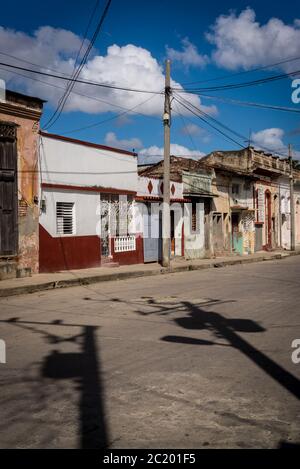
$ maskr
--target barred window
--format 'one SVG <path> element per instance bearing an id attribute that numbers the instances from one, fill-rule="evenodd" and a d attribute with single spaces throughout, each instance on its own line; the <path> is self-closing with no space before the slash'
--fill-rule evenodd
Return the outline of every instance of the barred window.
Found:
<path id="1" fill-rule="evenodd" d="M 56 218 L 57 234 L 74 234 L 75 230 L 74 207 L 74 202 L 56 202 Z"/>

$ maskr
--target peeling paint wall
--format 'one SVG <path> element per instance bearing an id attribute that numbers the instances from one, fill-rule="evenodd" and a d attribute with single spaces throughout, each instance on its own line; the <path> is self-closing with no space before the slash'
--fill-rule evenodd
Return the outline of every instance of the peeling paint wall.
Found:
<path id="1" fill-rule="evenodd" d="M 17 124 L 17 169 L 18 191 L 18 245 L 17 268 L 21 269 L 25 268 L 30 269 L 32 273 L 38 273 L 38 225 L 39 217 L 38 196 L 39 192 L 38 181 L 38 152 L 39 130 L 39 120 L 41 115 L 42 101 L 32 98 L 8 92 L 7 98 L 5 103 L 0 103 L 0 120 Z"/>
<path id="2" fill-rule="evenodd" d="M 271 208 L 270 212 L 271 220 L 271 248 L 274 249 L 280 245 L 279 240 L 279 190 L 279 186 L 278 182 L 269 180 L 271 181 L 257 181 L 255 185 L 255 190 L 261 191 L 263 195 L 264 199 L 262 228 L 262 245 L 267 247 L 268 241 L 268 229 L 266 219 L 266 194 L 270 192 L 270 200 Z"/>

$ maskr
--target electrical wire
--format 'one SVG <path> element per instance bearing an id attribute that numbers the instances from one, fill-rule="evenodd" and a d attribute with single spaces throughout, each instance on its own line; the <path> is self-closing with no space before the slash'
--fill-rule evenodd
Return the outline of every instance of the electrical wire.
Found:
<path id="1" fill-rule="evenodd" d="M 203 110 L 202 110 L 195 106 L 184 98 L 182 96 L 181 99 L 186 105 L 191 106 L 194 110 L 198 112 L 204 117 L 213 122 L 221 127 L 225 130 L 233 134 L 238 138 L 244 140 L 245 140 L 245 137 L 239 133 L 233 130 L 229 127 L 224 124 L 220 121 L 214 118 Z"/>
<path id="2" fill-rule="evenodd" d="M 199 83 L 207 83 L 209 82 L 221 80 L 238 76 L 247 74 L 252 73 L 270 68 L 271 68 L 290 62 L 300 60 L 300 56 L 296 57 L 293 57 L 274 63 L 264 66 L 253 69 L 231 74 L 224 75 L 220 77 L 211 78 L 206 80 L 196 81 L 181 84 L 183 85 L 183 86 L 196 84 Z"/>
<path id="3" fill-rule="evenodd" d="M 243 101 L 217 96 L 212 96 L 200 93 L 199 92 L 199 96 L 201 96 L 201 98 L 207 98 L 212 100 L 216 100 L 222 102 L 234 104 L 249 107 L 253 107 L 265 109 L 269 109 L 279 111 L 296 113 L 300 113 L 300 110 L 295 108 L 282 106 L 263 104 L 262 103 L 250 102 Z"/>
<path id="4" fill-rule="evenodd" d="M 192 109 L 188 106 L 175 97 L 174 99 L 182 106 L 197 117 L 208 125 L 215 129 L 215 130 L 221 134 L 228 140 L 229 140 L 239 147 L 244 148 L 244 145 L 241 145 L 239 142 L 232 138 L 224 132 L 222 131 L 212 124 L 201 115 L 202 113 L 202 111 L 198 109 L 196 111 Z"/>
<path id="5" fill-rule="evenodd" d="M 89 44 L 81 61 L 79 65 L 73 74 L 68 84 L 65 92 L 59 101 L 57 107 L 45 125 L 45 131 L 53 126 L 60 116 L 68 99 L 69 95 L 75 84 L 75 81 L 79 76 L 86 62 L 90 52 L 98 36 L 101 29 L 103 23 L 106 17 L 112 0 L 108 0 L 106 4 L 105 8 L 98 23 L 95 31 Z M 91 22 L 98 5 L 98 0 L 96 3 L 96 7 L 93 12 L 91 19 Z M 81 47 L 82 49 L 83 43 Z"/>
<path id="6" fill-rule="evenodd" d="M 194 93 L 196 94 L 200 92 L 210 91 L 227 90 L 236 89 L 263 84 L 280 80 L 295 76 L 300 74 L 300 70 L 296 70 L 289 73 L 270 76 L 272 77 L 263 78 L 256 80 L 252 80 L 252 81 L 233 84 L 223 85 L 214 87 L 194 88 L 189 88 L 185 89 L 181 88 L 172 88 L 172 90 L 181 93 Z"/>
<path id="7" fill-rule="evenodd" d="M 119 113 L 115 116 L 94 123 L 90 125 L 62 133 L 66 134 L 75 132 L 90 128 L 95 127 L 111 120 L 117 119 L 123 115 L 130 113 L 136 114 L 148 118 L 157 120 L 160 118 L 150 115 L 139 112 L 133 112 L 136 109 L 144 104 L 149 101 L 157 95 L 153 95 L 148 99 L 138 104 L 132 108 L 126 108 L 107 101 L 100 98 L 91 96 L 72 90 L 71 93 L 80 96 L 87 98 L 94 101 L 100 102 L 119 109 L 123 110 L 124 112 Z M 32 80 L 56 88 L 64 90 L 65 88 L 55 84 L 51 83 L 32 77 L 25 75 L 15 71 L 10 72 L 30 80 Z M 7 71 L 2 67 L 0 67 L 1 70 Z"/>
<path id="8" fill-rule="evenodd" d="M 79 79 L 78 78 L 73 81 L 76 83 L 86 84 L 87 85 L 100 87 L 115 90 L 142 93 L 155 94 L 159 95 L 164 93 L 161 91 L 154 91 L 139 89 L 123 87 L 115 85 L 111 85 L 104 83 L 97 82 Z M 71 76 L 65 76 L 54 74 L 49 74 L 49 73 L 18 66 L 1 62 L 0 61 L 0 66 L 3 66 L 32 73 L 62 80 L 67 81 L 71 81 Z"/>
<path id="9" fill-rule="evenodd" d="M 74 73 L 76 69 L 76 65 L 79 58 L 84 45 L 84 43 L 87 38 L 88 32 L 89 30 L 99 5 L 99 0 L 96 0 L 95 4 L 89 19 L 84 35 L 79 49 L 76 56 L 74 63 L 73 73 Z"/>
<path id="10" fill-rule="evenodd" d="M 202 110 L 193 105 L 183 98 L 179 99 L 175 95 L 174 99 L 180 103 L 184 107 L 206 123 L 214 128 L 226 138 L 229 139 L 239 146 L 243 148 L 246 146 L 241 144 L 233 139 L 227 134 L 217 128 L 208 121 L 211 120 L 228 131 L 236 136 L 245 142 L 247 141 L 246 137 L 238 133 L 224 124 L 206 113 Z M 274 153 L 276 151 L 273 149 L 271 149 L 264 146 L 260 145 L 261 149 L 270 153 Z M 282 153 L 276 152 L 278 156 L 285 158 L 288 156 Z M 205 115 L 206 119 L 202 116 Z"/>
<path id="11" fill-rule="evenodd" d="M 123 116 L 129 113 L 131 113 L 140 106 L 144 105 L 146 103 L 155 97 L 156 96 L 151 96 L 151 97 L 144 101 L 136 105 L 135 106 L 120 113 L 115 116 L 110 117 L 101 121 L 98 121 L 92 124 L 78 128 L 70 130 L 70 131 L 62 132 L 67 135 L 89 129 L 95 127 L 96 127 L 102 124 L 113 120 Z M 137 113 L 146 117 L 152 118 L 157 120 L 158 118 L 151 116 L 139 113 Z"/>
<path id="12" fill-rule="evenodd" d="M 193 138 L 190 131 L 189 130 L 184 118 L 184 117 L 180 111 L 178 110 L 178 106 L 176 111 L 181 119 L 183 123 L 183 125 L 185 129 L 193 147 L 195 151 L 199 151 L 197 152 L 201 153 L 196 146 Z"/>

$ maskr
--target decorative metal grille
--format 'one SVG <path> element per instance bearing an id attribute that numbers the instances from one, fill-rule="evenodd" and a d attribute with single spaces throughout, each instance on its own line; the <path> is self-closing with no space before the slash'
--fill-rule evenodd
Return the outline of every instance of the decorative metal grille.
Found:
<path id="1" fill-rule="evenodd" d="M 120 252 L 135 251 L 136 249 L 136 242 L 135 235 L 132 235 L 128 236 L 123 236 L 117 237 L 115 238 L 114 247 L 114 251 L 116 252 Z"/>
<path id="2" fill-rule="evenodd" d="M 12 140 L 15 140 L 16 138 L 16 126 L 13 124 L 6 123 L 0 122 L 0 138 L 4 138 Z"/>

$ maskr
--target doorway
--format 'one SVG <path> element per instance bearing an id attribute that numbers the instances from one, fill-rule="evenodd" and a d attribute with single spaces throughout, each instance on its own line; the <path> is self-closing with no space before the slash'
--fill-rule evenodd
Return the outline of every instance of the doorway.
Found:
<path id="1" fill-rule="evenodd" d="M 220 213 L 214 213 L 213 216 L 213 242 L 214 254 L 222 254 L 224 250 L 223 233 L 222 218 L 222 214 Z"/>
<path id="2" fill-rule="evenodd" d="M 17 159 L 16 136 L 16 128 L 14 124 L 4 123 L 0 123 L 0 256 L 12 256 L 17 254 L 18 235 L 17 218 L 17 209 L 18 205 L 17 196 Z"/>
<path id="3" fill-rule="evenodd" d="M 233 252 L 243 255 L 243 233 L 241 232 L 239 227 L 240 223 L 240 213 L 238 212 L 233 212 L 231 213 L 232 233 L 232 248 Z"/>
<path id="4" fill-rule="evenodd" d="M 171 210 L 170 213 L 170 234 L 171 238 L 170 242 L 171 256 L 175 256 L 175 221 L 174 210 Z"/>
<path id="5" fill-rule="evenodd" d="M 271 202 L 271 195 L 270 191 L 267 190 L 265 193 L 265 249 L 270 250 L 272 247 L 272 223 Z"/>

